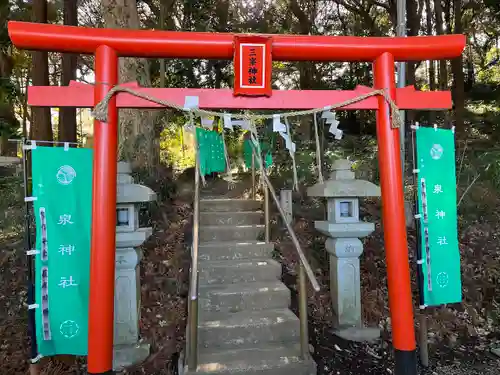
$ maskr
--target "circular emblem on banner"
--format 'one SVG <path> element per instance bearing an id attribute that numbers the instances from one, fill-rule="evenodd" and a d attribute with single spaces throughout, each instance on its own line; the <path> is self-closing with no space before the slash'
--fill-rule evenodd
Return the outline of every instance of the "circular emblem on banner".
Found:
<path id="1" fill-rule="evenodd" d="M 434 144 L 431 149 L 430 152 L 431 157 L 435 160 L 439 160 L 442 156 L 444 151 L 442 146 L 439 144 Z"/>
<path id="2" fill-rule="evenodd" d="M 73 167 L 72 167 L 68 165 L 62 165 L 58 170 L 56 176 L 58 182 L 63 185 L 67 185 L 71 184 L 71 183 L 76 176 L 76 172 Z"/>
<path id="3" fill-rule="evenodd" d="M 60 332 L 64 337 L 69 339 L 74 337 L 78 334 L 79 330 L 79 326 L 75 321 L 71 320 L 67 320 L 60 324 Z"/>
<path id="4" fill-rule="evenodd" d="M 443 288 L 447 286 L 449 281 L 449 279 L 448 274 L 444 272 L 441 272 L 437 275 L 436 280 L 437 282 L 440 287 Z"/>

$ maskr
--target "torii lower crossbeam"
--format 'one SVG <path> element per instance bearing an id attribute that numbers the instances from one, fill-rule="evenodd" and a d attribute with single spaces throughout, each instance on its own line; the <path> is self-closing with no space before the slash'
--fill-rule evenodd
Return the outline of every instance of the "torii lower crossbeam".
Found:
<path id="1" fill-rule="evenodd" d="M 110 89 L 118 83 L 118 56 L 170 58 L 231 59 L 234 54 L 234 34 L 220 33 L 165 32 L 157 31 L 104 29 L 96 29 L 18 22 L 9 22 L 9 34 L 14 45 L 19 48 L 57 52 L 95 54 L 95 84 L 93 91 L 93 103 L 89 103 L 90 90 L 86 92 L 81 101 L 75 91 L 69 92 L 71 105 L 86 106 L 98 104 Z M 107 123 L 94 121 L 94 154 L 91 259 L 91 271 L 88 354 L 88 373 L 96 375 L 112 374 L 115 251 L 116 165 L 118 126 L 118 102 L 132 100 L 125 95 L 120 94 L 109 101 Z M 389 300 L 396 375 L 416 375 L 416 351 L 405 220 L 399 137 L 399 132 L 391 126 L 390 108 L 384 97 L 379 96 L 362 103 L 377 110 L 377 131 L 382 198 L 382 214 L 387 265 Z M 449 59 L 460 56 L 465 46 L 465 35 L 451 35 L 432 37 L 382 38 L 291 35 L 268 35 L 272 40 L 272 60 L 277 61 L 362 61 L 373 63 L 375 90 L 384 89 L 403 109 L 437 108 L 431 103 L 440 93 L 410 93 L 411 102 L 403 100 L 407 89 L 396 91 L 394 61 L 431 60 Z M 243 109 L 260 107 L 265 108 L 265 99 L 241 99 Z M 65 88 L 37 88 L 48 97 Z M 212 102 L 219 108 L 229 108 L 234 99 L 228 103 L 224 102 Z M 37 97 L 38 104 L 53 105 L 50 101 Z M 439 108 L 448 108 L 449 96 L 445 104 Z M 307 101 L 307 94 L 302 100 Z M 326 104 L 333 104 L 333 99 Z"/>
<path id="2" fill-rule="evenodd" d="M 331 104 L 342 103 L 360 96 L 374 91 L 374 89 L 360 85 L 354 90 L 274 90 L 271 97 L 235 97 L 231 89 L 200 89 L 178 88 L 146 88 L 140 87 L 135 83 L 121 84 L 137 92 L 183 107 L 187 96 L 196 96 L 199 100 L 199 108 L 214 110 L 221 109 L 278 110 L 303 110 L 324 107 Z M 69 86 L 37 86 L 28 88 L 28 102 L 29 106 L 46 107 L 69 107 L 92 108 L 94 104 L 94 86 L 87 84 L 72 81 Z M 451 93 L 447 91 L 424 92 L 415 90 L 413 86 L 396 89 L 395 102 L 399 109 L 436 110 L 450 109 L 452 105 Z M 163 106 L 125 92 L 117 92 L 116 97 L 117 108 L 163 108 Z M 344 110 L 375 110 L 379 107 L 377 97 L 372 96 L 361 101 L 338 108 Z"/>

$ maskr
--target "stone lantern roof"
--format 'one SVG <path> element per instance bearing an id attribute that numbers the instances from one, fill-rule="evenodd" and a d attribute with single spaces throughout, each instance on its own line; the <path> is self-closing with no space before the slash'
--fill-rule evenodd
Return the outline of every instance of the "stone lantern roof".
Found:
<path id="1" fill-rule="evenodd" d="M 330 179 L 322 183 L 318 183 L 307 189 L 308 196 L 321 197 L 376 197 L 381 196 L 380 187 L 368 181 L 355 179 L 355 173 L 351 170 L 352 164 L 349 160 L 341 159 L 335 161 L 332 166 L 333 170 L 330 176 Z"/>
<path id="2" fill-rule="evenodd" d="M 118 175 L 117 180 L 117 203 L 138 203 L 154 201 L 156 200 L 156 194 L 153 190 L 146 186 L 133 183 L 133 179 L 130 175 L 132 172 L 129 163 L 123 162 L 119 162 L 117 166 L 117 171 Z"/>

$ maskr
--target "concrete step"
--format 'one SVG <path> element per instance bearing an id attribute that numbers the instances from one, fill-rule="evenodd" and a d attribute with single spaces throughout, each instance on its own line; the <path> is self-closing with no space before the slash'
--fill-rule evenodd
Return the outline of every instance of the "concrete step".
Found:
<path id="1" fill-rule="evenodd" d="M 246 310 L 254 311 L 259 310 L 287 308 L 290 304 L 290 290 L 281 282 L 278 281 L 274 282 L 257 282 L 245 284 L 231 284 L 200 286 L 199 291 L 199 302 L 200 310 L 211 312 L 229 312 L 233 313 Z"/>
<path id="2" fill-rule="evenodd" d="M 250 211 L 256 211 L 262 209 L 262 203 L 261 201 L 242 199 L 201 199 L 200 202 L 200 212 L 227 212 Z"/>
<path id="3" fill-rule="evenodd" d="M 200 212 L 200 225 L 218 225 L 216 226 L 228 225 L 232 226 L 239 225 L 243 225 L 262 224 L 264 220 L 264 213 L 261 211 L 239 211 L 237 212 Z"/>
<path id="4" fill-rule="evenodd" d="M 224 225 L 222 226 L 200 226 L 199 231 L 199 238 L 200 242 L 223 241 L 252 241 L 257 240 L 264 235 L 265 225 L 246 225 L 230 226 Z"/>
<path id="5" fill-rule="evenodd" d="M 199 256 L 200 264 L 206 261 L 239 260 L 254 260 L 271 258 L 274 247 L 273 243 L 266 244 L 265 242 L 251 241 L 246 241 L 244 242 L 215 242 L 201 243 L 199 246 Z"/>
<path id="6" fill-rule="evenodd" d="M 282 272 L 281 264 L 271 259 L 266 260 L 217 261 L 201 262 L 199 266 L 199 279 L 200 285 L 217 284 L 227 284 L 272 281 L 279 280 Z"/>
<path id="7" fill-rule="evenodd" d="M 269 345 L 263 347 L 248 349 L 240 349 L 213 351 L 200 351 L 197 372 L 186 371 L 185 374 L 208 375 L 311 375 L 316 375 L 316 367 L 314 363 L 310 358 L 303 360 L 300 357 L 300 352 L 299 348 L 294 346 Z"/>
<path id="8" fill-rule="evenodd" d="M 230 314 L 224 313 L 204 313 L 199 317 L 204 320 L 199 323 L 199 346 L 206 348 L 225 348 L 229 349 L 257 347 L 271 343 L 278 343 L 285 344 L 300 343 L 300 327 L 299 320 L 291 310 L 287 309 L 280 309 L 278 310 L 244 311 Z"/>

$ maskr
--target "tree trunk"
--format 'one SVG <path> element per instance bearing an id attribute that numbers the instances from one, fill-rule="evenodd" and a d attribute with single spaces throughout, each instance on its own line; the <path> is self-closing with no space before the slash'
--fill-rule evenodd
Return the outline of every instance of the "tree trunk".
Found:
<path id="1" fill-rule="evenodd" d="M 432 28 L 432 18 L 433 12 L 430 5 L 430 0 L 425 0 L 426 10 L 427 15 L 426 20 L 426 32 L 429 36 L 433 35 Z M 436 84 L 435 77 L 436 73 L 435 68 L 435 61 L 430 59 L 429 64 L 429 87 L 431 91 L 436 91 Z M 433 111 L 429 111 L 429 121 L 432 125 L 436 120 L 436 113 Z"/>
<path id="2" fill-rule="evenodd" d="M 299 22 L 298 22 L 297 27 L 300 34 L 305 35 L 310 35 L 313 25 L 312 19 L 316 9 L 309 9 L 308 13 L 303 9 L 307 9 L 300 4 L 297 0 L 291 0 L 290 5 L 289 5 L 292 12 Z M 298 63 L 298 68 L 300 76 L 299 81 L 299 87 L 301 90 L 314 89 L 315 66 L 314 62 L 308 61 Z M 300 125 L 297 130 L 298 136 L 303 140 L 308 141 L 313 139 L 313 132 L 312 128 L 313 124 L 310 118 L 302 117 L 300 120 Z"/>
<path id="3" fill-rule="evenodd" d="M 58 141 L 77 142 L 77 129 L 76 108 L 60 108 L 59 116 L 58 135 Z M 70 81 L 76 79 L 77 57 L 75 54 L 62 54 L 62 74 L 61 85 L 65 86 L 69 85 Z M 77 18 L 78 14 L 77 3 L 75 0 L 64 0 L 64 25 L 77 26 L 78 22 Z"/>
<path id="4" fill-rule="evenodd" d="M 159 163 L 159 145 L 155 140 L 155 127 L 156 117 L 152 111 L 132 109 L 128 110 L 121 110 L 119 116 L 119 158 L 133 162 L 133 167 L 147 168 L 152 174 Z M 105 27 L 112 28 L 125 28 L 140 29 L 140 24 L 136 0 L 102 0 Z M 119 79 L 120 83 L 136 81 L 143 87 L 151 87 L 151 79 L 148 60 L 142 58 L 119 58 Z"/>
<path id="5" fill-rule="evenodd" d="M 38 140 L 53 141 L 53 135 L 51 121 L 51 112 L 50 108 L 40 108 L 32 107 L 32 120 L 30 130 L 30 135 L 31 139 Z M 34 86 L 49 86 L 48 58 L 48 52 L 33 52 L 32 57 L 32 81 Z M 32 10 L 34 22 L 43 23 L 47 23 L 47 4 L 46 0 L 33 0 Z"/>
<path id="6" fill-rule="evenodd" d="M 443 10 L 441 0 L 434 0 L 435 11 L 436 17 L 436 31 L 437 35 L 444 35 L 444 31 Z M 439 77 L 438 81 L 440 90 L 446 90 L 448 87 L 448 81 L 447 64 L 446 60 L 443 59 L 439 61 Z"/>
<path id="7" fill-rule="evenodd" d="M 420 26 L 420 20 L 418 14 L 417 0 L 407 0 L 407 18 L 408 36 L 417 36 L 419 32 Z M 407 80 L 406 78 L 407 85 L 412 85 L 416 86 L 416 71 L 417 63 L 412 61 L 407 63 Z M 407 120 L 411 125 L 415 120 L 416 116 L 416 112 L 412 110 L 408 110 L 406 113 Z"/>
<path id="8" fill-rule="evenodd" d="M 463 59 L 461 54 L 460 57 L 452 60 L 453 84 L 453 94 L 455 113 L 455 125 L 457 131 L 463 131 L 464 126 L 465 104 L 464 79 L 463 64 Z M 463 34 L 462 15 L 462 0 L 453 0 L 454 20 L 454 34 Z"/>
<path id="9" fill-rule="evenodd" d="M 8 139 L 14 134 L 18 127 L 18 123 L 14 113 L 14 106 L 12 102 L 12 97 L 8 83 L 12 80 L 12 73 L 14 65 L 14 61 L 11 54 L 12 49 L 7 42 L 0 50 L 0 79 L 2 84 L 0 86 L 0 155 L 5 155 L 12 156 L 16 154 L 17 150 L 17 144 L 8 142 Z M 6 28 L 6 22 L 9 18 L 10 14 L 9 4 L 6 2 L 0 5 L 0 20 L 4 28 Z"/>

